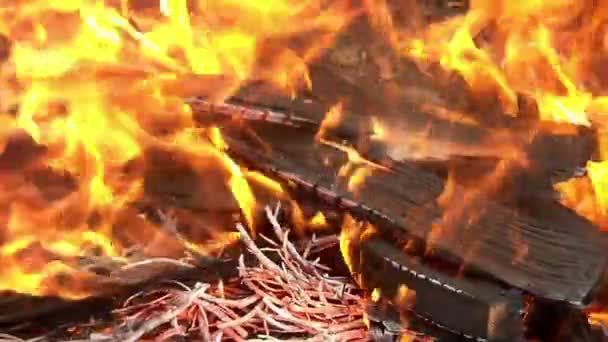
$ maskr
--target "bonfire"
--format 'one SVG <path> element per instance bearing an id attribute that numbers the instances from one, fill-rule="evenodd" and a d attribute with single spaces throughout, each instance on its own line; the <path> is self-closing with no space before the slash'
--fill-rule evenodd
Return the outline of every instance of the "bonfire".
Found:
<path id="1" fill-rule="evenodd" d="M 599 341 L 608 336 L 608 242 L 604 234 L 608 229 L 606 96 L 607 78 L 602 69 L 607 53 L 608 5 L 601 1 L 533 1 L 527 4 L 503 1 L 291 0 L 0 0 L 0 297 L 0 339 L 8 341 L 263 341 L 463 340 L 472 341 L 574 340 Z"/>

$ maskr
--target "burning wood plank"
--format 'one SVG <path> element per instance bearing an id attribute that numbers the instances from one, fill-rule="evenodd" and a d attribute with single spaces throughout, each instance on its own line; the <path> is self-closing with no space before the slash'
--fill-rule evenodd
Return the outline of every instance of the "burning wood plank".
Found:
<path id="1" fill-rule="evenodd" d="M 345 103 L 345 108 L 354 112 L 344 121 L 355 121 L 343 123 L 334 130 L 339 132 L 342 126 L 349 127 L 367 127 L 369 133 L 374 131 L 370 126 L 370 116 L 376 116 L 386 131 L 386 142 L 393 159 L 411 160 L 429 158 L 448 159 L 454 157 L 465 157 L 501 159 L 519 151 L 528 154 L 532 167 L 549 173 L 555 170 L 572 169 L 576 166 L 581 166 L 589 159 L 595 148 L 595 136 L 592 130 L 567 124 L 537 123 L 519 120 L 506 115 L 500 116 L 500 121 L 490 125 L 462 122 L 455 117 L 442 118 L 427 109 L 414 99 L 404 98 L 400 95 L 388 96 L 390 91 L 380 86 L 352 84 L 326 66 L 314 64 L 311 68 L 311 79 L 316 86 L 314 95 L 323 103 L 332 104 L 340 102 Z M 550 151 L 561 150 L 561 158 L 550 158 Z M 425 143 L 426 148 L 420 149 L 415 148 L 418 140 Z M 403 148 L 412 144 L 412 148 Z"/>
<path id="2" fill-rule="evenodd" d="M 566 172 L 570 174 L 576 166 L 584 166 L 595 147 L 595 131 L 574 125 L 547 123 L 499 113 L 488 113 L 488 108 L 470 108 L 466 105 L 455 106 L 456 101 L 451 97 L 464 97 L 474 95 L 464 81 L 454 88 L 438 80 L 446 78 L 444 69 L 436 68 L 441 75 L 430 76 L 386 46 L 387 53 L 393 57 L 395 63 L 407 64 L 401 71 L 403 77 L 379 83 L 378 71 L 368 65 L 371 61 L 362 61 L 353 67 L 354 76 L 348 77 L 338 63 L 332 61 L 331 54 L 341 52 L 339 46 L 308 68 L 312 85 L 311 91 L 303 93 L 303 98 L 314 99 L 312 103 L 299 99 L 292 100 L 274 87 L 257 83 L 246 86 L 232 97 L 249 105 L 256 104 L 272 108 L 283 108 L 287 113 L 295 112 L 304 118 L 320 123 L 328 109 L 337 103 L 342 103 L 345 110 L 344 120 L 332 130 L 337 139 L 360 140 L 372 132 L 370 118 L 374 115 L 385 131 L 384 139 L 394 159 L 404 159 L 408 160 L 433 158 L 446 159 L 462 157 L 500 159 L 519 150 L 528 155 L 531 162 L 530 169 L 537 169 L 543 173 Z M 387 39 L 372 28 L 365 18 L 355 21 L 342 36 L 350 42 L 345 48 L 355 45 L 360 46 L 362 54 L 372 55 L 370 41 Z M 561 158 L 552 158 L 552 151 L 559 151 Z M 522 105 L 520 111 L 527 110 L 528 105 Z M 419 142 L 423 142 L 425 147 L 419 148 Z"/>
<path id="3" fill-rule="evenodd" d="M 46 319 L 55 315 L 65 318 L 70 318 L 70 312 L 77 308 L 88 308 L 91 313 L 102 308 L 108 308 L 112 306 L 114 297 L 120 298 L 153 284 L 168 280 L 187 280 L 193 277 L 200 281 L 210 281 L 225 277 L 233 276 L 235 264 L 228 261 L 210 259 L 201 259 L 186 261 L 182 261 L 165 258 L 152 258 L 141 261 L 126 263 L 116 263 L 111 267 L 92 266 L 87 273 L 86 268 L 76 274 L 71 275 L 74 283 L 78 282 L 80 287 L 86 286 L 88 290 L 94 291 L 97 295 L 79 300 L 70 300 L 52 296 L 38 297 L 4 291 L 0 297 L 0 329 L 13 328 L 21 323 L 25 323 L 25 329 L 30 325 L 26 323 L 38 319 Z M 94 263 L 98 265 L 104 263 L 98 260 Z M 69 277 L 64 282 L 70 282 Z"/>
<path id="4" fill-rule="evenodd" d="M 596 146 L 594 130 L 567 124 L 534 123 L 518 121 L 505 116 L 497 127 L 465 124 L 437 117 L 409 102 L 391 104 L 372 100 L 367 93 L 321 66 L 312 66 L 311 74 L 319 85 L 314 93 L 322 99 L 290 99 L 268 86 L 257 84 L 246 87 L 233 97 L 233 104 L 213 104 L 201 98 L 187 100 L 202 121 L 209 120 L 209 113 L 237 120 L 263 121 L 318 131 L 325 116 L 332 104 L 345 103 L 345 118 L 327 132 L 329 139 L 346 140 L 354 144 L 364 142 L 367 146 L 374 133 L 372 115 L 384 121 L 384 126 L 399 136 L 399 144 L 389 138 L 382 142 L 392 159 L 433 163 L 437 166 L 445 166 L 447 162 L 461 159 L 489 161 L 510 157 L 525 160 L 529 163 L 526 173 L 536 173 L 541 179 L 551 175 L 560 179 L 571 176 L 578 167 L 583 167 L 590 158 Z M 404 122 L 408 125 L 406 131 L 400 128 Z M 397 113 L 395 107 L 405 109 Z M 561 158 L 552 158 L 557 152 Z M 427 149 L 433 145 L 433 151 Z"/>
<path id="5" fill-rule="evenodd" d="M 458 279 L 433 270 L 426 266 L 409 258 L 400 250 L 377 238 L 362 240 L 352 253 L 360 253 L 357 265 L 352 265 L 364 287 L 370 289 L 380 289 L 382 296 L 395 299 L 397 305 L 401 305 L 398 291 L 404 286 L 409 290 L 415 291 L 415 298 L 411 304 L 415 313 L 429 322 L 469 340 L 486 341 L 523 341 L 523 298 L 515 292 L 510 292 L 491 283 L 470 281 L 465 278 Z"/>
<path id="6" fill-rule="evenodd" d="M 265 108 L 258 105 L 247 103 L 244 105 L 239 104 L 239 100 L 235 104 L 227 103 L 215 104 L 204 99 L 204 97 L 186 99 L 186 102 L 192 107 L 199 122 L 206 122 L 208 115 L 216 115 L 220 116 L 220 120 L 238 120 L 245 121 L 264 122 L 284 125 L 288 126 L 304 128 L 304 127 L 315 130 L 319 128 L 319 121 L 315 121 L 289 112 L 275 110 L 270 107 Z"/>
<path id="7" fill-rule="evenodd" d="M 346 161 L 343 152 L 327 147 L 316 147 L 311 136 L 284 129 L 279 132 L 262 134 L 273 148 L 272 154 L 266 155 L 235 140 L 230 141 L 233 156 L 258 169 L 349 211 L 358 217 L 376 222 L 379 227 L 398 235 L 408 235 L 427 241 L 431 238 L 434 252 L 465 264 L 467 269 L 478 270 L 540 297 L 568 302 L 574 305 L 586 303 L 596 288 L 605 269 L 606 255 L 603 238 L 595 227 L 560 205 L 550 206 L 562 216 L 561 224 L 549 223 L 500 205 L 481 196 L 480 206 L 464 207 L 460 214 L 442 221 L 451 209 L 438 206 L 437 198 L 443 192 L 444 181 L 414 165 L 404 165 L 388 172 L 376 169 L 359 188 L 356 195 L 349 193 L 344 184 L 336 184 L 337 171 Z M 455 197 L 464 196 L 464 189 L 456 185 L 454 189 Z M 443 230 L 444 234 L 437 234 L 437 229 Z"/>

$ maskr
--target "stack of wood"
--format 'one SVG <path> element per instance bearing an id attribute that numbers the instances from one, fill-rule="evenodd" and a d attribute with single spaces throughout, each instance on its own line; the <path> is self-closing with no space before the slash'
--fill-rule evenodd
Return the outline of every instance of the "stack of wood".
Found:
<path id="1" fill-rule="evenodd" d="M 242 165 L 281 182 L 294 198 L 340 218 L 344 223 L 343 251 L 352 275 L 361 287 L 379 294 L 379 300 L 369 307 L 368 315 L 371 327 L 381 326 L 377 338 L 388 339 L 408 322 L 409 328 L 444 339 L 515 341 L 538 337 L 548 340 L 590 340 L 590 329 L 583 311 L 591 302 L 601 302 L 606 293 L 607 244 L 597 227 L 558 202 L 551 184 L 575 176 L 595 152 L 595 131 L 567 124 L 541 123 L 530 100 L 522 96 L 520 113 L 502 114 L 498 99 L 479 101 L 459 77 L 439 69 L 421 72 L 415 64 L 393 54 L 364 18 L 354 22 L 334 48 L 309 68 L 313 88 L 293 98 L 262 82 L 248 84 L 225 103 L 211 103 L 204 97 L 187 100 L 202 123 L 220 124 L 229 146 L 227 153 Z M 146 190 L 157 203 L 168 197 L 183 208 L 202 202 L 187 185 L 169 185 L 153 180 L 169 172 L 184 175 L 183 169 L 148 172 Z M 207 270 L 218 265 L 196 259 L 195 266 L 172 263 L 145 276 L 118 284 L 124 289 L 178 275 L 188 278 L 196 267 Z M 348 163 L 371 170 L 354 190 L 340 170 Z M 117 279 L 133 278 L 133 266 L 116 264 L 110 269 L 115 283 L 102 283 L 104 287 L 116 286 Z M 339 102 L 344 110 L 344 119 L 327 127 L 326 113 Z M 374 121 L 381 121 L 393 139 L 375 140 Z M 0 317 L 0 323 L 11 323 L 24 317 L 12 314 Z M 388 59 L 396 68 L 389 73 L 383 67 Z M 233 202 L 218 210 L 239 210 Z M 410 141 L 423 139 L 422 149 Z M 400 136 L 407 148 L 399 149 Z M 424 147 L 441 147 L 429 152 Z M 202 211 L 210 208 L 187 208 Z"/>
<path id="2" fill-rule="evenodd" d="M 595 132 L 591 129 L 568 124 L 551 124 L 540 122 L 533 102 L 522 96 L 519 111 L 516 116 L 501 113 L 499 100 L 480 103 L 459 78 L 438 69 L 430 76 L 408 61 L 398 60 L 400 73 L 387 79 L 378 78 L 378 60 L 362 59 L 349 65 L 337 64 L 334 50 L 310 67 L 312 90 L 293 100 L 262 84 L 250 84 L 231 99 L 230 104 L 212 105 L 200 99 L 190 101 L 195 111 L 233 118 L 225 127 L 232 156 L 247 166 L 283 181 L 296 198 L 313 198 L 359 220 L 372 223 L 375 229 L 361 229 L 352 236 L 348 255 L 353 275 L 364 288 L 379 290 L 385 299 L 399 296 L 403 284 L 416 295 L 410 310 L 416 318 L 465 339 L 514 341 L 535 336 L 556 340 L 581 338 L 580 327 L 587 324 L 582 311 L 589 303 L 600 298 L 605 290 L 606 242 L 596 226 L 560 204 L 552 187 L 553 182 L 578 176 L 595 151 Z M 388 142 L 374 142 L 372 116 L 408 144 L 408 138 L 428 128 L 424 141 L 431 146 L 441 146 L 440 155 L 429 153 L 395 153 Z M 339 175 L 348 159 L 372 170 L 354 192 Z M 356 22 L 346 36 L 349 48 L 357 50 L 357 41 L 365 42 L 371 31 L 366 22 Z M 343 121 L 322 129 L 325 114 L 339 102 L 344 111 Z M 463 114 L 457 118 L 438 115 L 429 103 Z M 245 134 L 234 123 L 234 113 L 251 131 Z M 538 317 L 552 311 L 561 312 L 539 325 Z M 362 55 L 374 56 L 375 52 L 361 42 Z M 566 328 L 547 331 L 545 326 L 562 325 Z M 325 142 L 319 144 L 318 133 L 323 130 Z M 354 161 L 351 148 L 358 152 L 359 161 Z M 505 146 L 518 151 L 512 155 Z"/>

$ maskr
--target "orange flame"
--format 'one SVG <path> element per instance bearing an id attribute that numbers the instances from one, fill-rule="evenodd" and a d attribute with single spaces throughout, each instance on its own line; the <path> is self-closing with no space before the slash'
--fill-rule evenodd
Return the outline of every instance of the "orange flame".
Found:
<path id="1" fill-rule="evenodd" d="M 10 57 L 0 65 L 0 84 L 6 89 L 0 97 L 0 151 L 4 152 L 18 129 L 25 131 L 39 144 L 46 146 L 46 152 L 32 165 L 21 169 L 22 175 L 0 169 L 0 215 L 4 218 L 0 238 L 3 272 L 0 276 L 0 288 L 41 295 L 57 292 L 52 281 L 57 274 L 75 273 L 66 260 L 94 247 L 104 255 L 118 258 L 127 246 L 116 237 L 118 218 L 123 216 L 129 204 L 143 195 L 143 171 L 136 167 L 130 173 L 123 171 L 127 165 L 136 165 L 151 147 L 187 155 L 192 167 L 202 172 L 211 165 L 223 173 L 246 222 L 253 228 L 256 200 L 250 185 L 253 181 L 279 193 L 282 187 L 260 175 L 244 170 L 225 154 L 226 144 L 217 128 L 196 129 L 190 108 L 181 101 L 183 97 L 198 95 L 220 102 L 247 80 L 262 79 L 290 90 L 307 80 L 306 63 L 320 53 L 352 16 L 346 1 L 338 1 L 326 7 L 321 1 L 267 0 L 225 0 L 210 2 L 177 0 L 153 2 L 105 1 L 24 0 L 5 4 L 0 10 L 0 33 L 11 41 Z M 29 179 L 41 166 L 53 174 L 67 173 L 75 188 L 53 198 Z M 287 48 L 286 40 L 299 33 L 315 34 L 296 52 Z M 206 248 L 184 240 L 186 247 L 202 251 Z M 45 266 L 25 267 L 32 257 Z M 28 253 L 37 243 L 45 253 Z M 216 234 L 224 243 L 234 238 Z M 18 109 L 16 117 L 9 112 L 16 104 Z M 140 241 L 129 241 L 145 245 L 145 237 Z M 80 290 L 79 297 L 91 294 Z M 59 294 L 72 297 L 67 290 Z"/>
<path id="2" fill-rule="evenodd" d="M 367 1 L 368 12 L 374 17 L 373 24 L 389 33 L 390 43 L 404 55 L 416 61 L 424 71 L 433 63 L 438 63 L 446 69 L 456 71 L 463 76 L 475 94 L 497 93 L 505 113 L 516 115 L 526 108 L 519 108 L 518 99 L 520 94 L 535 100 L 541 120 L 571 123 L 598 128 L 600 147 L 600 160 L 588 164 L 588 180 L 572 180 L 555 186 L 562 193 L 563 201 L 605 229 L 607 221 L 605 217 L 606 197 L 601 180 L 607 166 L 606 113 L 608 101 L 606 97 L 606 78 L 602 70 L 608 50 L 605 21 L 608 17 L 608 4 L 601 2 L 561 0 L 555 1 L 536 0 L 524 2 L 470 0 L 466 13 L 426 25 L 421 11 L 417 9 L 410 11 L 412 15 L 409 27 L 400 27 L 392 19 L 386 2 Z M 404 152 L 395 151 L 400 155 Z"/>
<path id="3" fill-rule="evenodd" d="M 326 137 L 327 133 L 332 129 L 336 128 L 344 119 L 343 104 L 340 102 L 333 106 L 327 111 L 326 115 L 323 120 L 315 137 L 316 141 L 320 141 Z"/>

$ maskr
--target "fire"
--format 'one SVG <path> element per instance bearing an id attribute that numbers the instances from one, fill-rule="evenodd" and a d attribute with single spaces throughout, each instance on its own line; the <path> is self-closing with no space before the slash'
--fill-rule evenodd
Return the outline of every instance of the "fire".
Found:
<path id="1" fill-rule="evenodd" d="M 337 128 L 346 118 L 342 101 L 329 108 L 314 138 L 318 143 L 332 147 L 346 153 L 348 160 L 341 168 L 338 173 L 339 177 L 346 180 L 347 190 L 356 195 L 358 190 L 365 181 L 366 178 L 372 175 L 374 170 L 377 169 L 388 171 L 388 168 L 364 158 L 354 147 L 341 144 L 330 140 L 328 136 L 332 129 Z M 373 116 L 371 119 L 373 133 L 371 137 L 371 140 L 384 141 L 384 128 L 380 122 Z"/>
<path id="2" fill-rule="evenodd" d="M 356 246 L 358 245 L 363 229 L 360 223 L 355 220 L 351 215 L 345 215 L 341 230 L 339 239 L 340 243 L 340 248 L 341 254 L 351 274 L 356 275 L 354 272 L 358 267 L 356 257 Z"/>
<path id="3" fill-rule="evenodd" d="M 608 179 L 608 161 L 598 162 L 594 162 L 590 161 L 587 166 L 589 177 L 593 186 L 599 207 L 600 213 L 604 215 L 608 214 L 608 184 L 606 183 Z"/>
<path id="4" fill-rule="evenodd" d="M 406 286 L 407 285 L 401 284 L 403 285 L 400 285 L 396 296 L 395 301 L 404 307 L 412 307 L 415 303 L 415 295 L 416 297 L 415 291 L 414 291 Z"/>
<path id="5" fill-rule="evenodd" d="M 382 296 L 382 292 L 380 288 L 374 288 L 371 293 L 370 298 L 372 302 L 378 302 L 381 300 Z"/>
<path id="6" fill-rule="evenodd" d="M 128 206 L 143 195 L 144 168 L 139 167 L 149 149 L 162 149 L 185 155 L 194 168 L 202 172 L 212 166 L 223 173 L 246 222 L 253 228 L 256 200 L 250 184 L 262 185 L 277 193 L 283 192 L 276 182 L 242 168 L 225 154 L 226 144 L 217 128 L 196 128 L 191 109 L 182 102 L 186 96 L 203 96 L 212 101 L 222 101 L 246 81 L 263 79 L 291 92 L 303 82 L 309 87 L 305 64 L 327 46 L 352 16 L 346 2 L 337 1 L 325 6 L 321 0 L 302 2 L 290 0 L 152 1 L 45 1 L 30 0 L 13 2 L 0 8 L 0 34 L 8 38 L 10 49 L 0 67 L 0 83 L 4 89 L 0 99 L 0 151 L 5 152 L 16 134 L 24 131 L 33 139 L 32 146 L 45 146 L 42 155 L 20 169 L 21 175 L 9 170 L 0 170 L 0 215 L 4 218 L 0 243 L 1 265 L 6 271 L 0 277 L 0 288 L 38 295 L 57 294 L 71 298 L 92 295 L 89 290 L 71 294 L 53 281 L 60 274 L 77 274 L 67 260 L 93 249 L 103 255 L 119 258 L 128 244 L 115 236 Z M 75 186 L 52 198 L 31 181 L 31 176 L 42 168 L 50 175 L 65 174 Z M 287 47 L 284 41 L 297 33 L 313 34 L 297 53 Z M 134 243 L 146 245 L 145 237 L 123 232 Z M 193 242 L 183 241 L 187 248 L 207 249 Z M 235 239 L 217 232 L 222 244 Z M 315 224 L 323 224 L 322 218 L 315 218 Z M 133 219 L 134 225 L 146 223 Z M 140 229 L 128 226 L 121 229 Z"/>
<path id="7" fill-rule="evenodd" d="M 542 121 L 564 122 L 596 129 L 599 145 L 596 160 L 588 161 L 585 174 L 553 185 L 561 197 L 561 202 L 596 224 L 604 231 L 608 229 L 608 199 L 606 182 L 608 170 L 608 134 L 606 128 L 606 112 L 607 108 L 605 64 L 608 45 L 607 35 L 608 3 L 604 1 L 536 0 L 522 2 L 470 0 L 466 13 L 426 25 L 427 19 L 416 17 L 417 11 L 411 11 L 410 27 L 397 27 L 391 20 L 385 3 L 366 2 L 370 13 L 376 16 L 375 24 L 391 34 L 390 39 L 395 49 L 411 59 L 415 60 L 423 71 L 432 65 L 438 64 L 461 75 L 468 84 L 476 97 L 497 95 L 504 113 L 515 117 L 527 111 L 518 104 L 521 95 L 534 100 L 538 108 L 538 115 Z M 590 322 L 606 322 L 606 312 L 596 312 L 589 315 Z M 455 212 L 459 202 L 450 201 L 449 212 Z M 461 204 L 468 203 L 471 199 L 468 192 Z M 442 197 L 448 196 L 451 190 L 448 186 Z M 493 178 L 502 177 L 498 169 Z M 492 187 L 492 182 L 488 181 L 483 187 Z M 518 257 L 526 257 L 523 249 Z"/>
<path id="8" fill-rule="evenodd" d="M 588 320 L 590 324 L 601 326 L 605 325 L 608 320 L 608 313 L 602 312 L 593 312 L 588 315 Z"/>
<path id="9" fill-rule="evenodd" d="M 587 164 L 588 176 L 575 178 L 559 183 L 554 186 L 560 193 L 561 197 L 561 203 L 573 209 L 579 214 L 598 225 L 603 232 L 608 229 L 608 204 L 606 201 L 607 192 L 606 191 L 606 181 L 605 174 L 608 169 L 606 165 L 606 161 L 600 162 L 590 162 Z"/>
<path id="10" fill-rule="evenodd" d="M 344 116 L 343 106 L 341 101 L 333 106 L 327 111 L 326 115 L 321 124 L 315 138 L 318 141 L 322 141 L 330 130 L 335 128 L 344 120 Z"/>
<path id="11" fill-rule="evenodd" d="M 391 171 L 388 167 L 382 165 L 369 160 L 365 158 L 354 148 L 350 146 L 347 146 L 324 139 L 320 139 L 320 143 L 337 149 L 345 153 L 348 159 L 338 172 L 338 177 L 346 179 L 348 191 L 356 195 L 361 186 L 364 184 L 366 178 L 372 175 L 375 170 Z"/>
<path id="12" fill-rule="evenodd" d="M 89 275 L 78 270 L 73 259 L 95 253 L 121 260 L 128 245 L 145 244 L 151 254 L 166 252 L 152 248 L 174 238 L 187 249 L 208 253 L 239 239 L 231 232 L 214 232 L 215 240 L 204 245 L 167 232 L 151 232 L 150 223 L 134 214 L 129 206 L 143 196 L 147 152 L 158 149 L 184 156 L 202 179 L 208 169 L 218 170 L 238 206 L 242 219 L 254 230 L 257 202 L 253 185 L 263 187 L 282 199 L 283 186 L 264 175 L 245 169 L 226 154 L 228 145 L 217 127 L 197 128 L 191 108 L 183 103 L 185 97 L 202 96 L 211 103 L 224 101 L 244 82 L 264 79 L 292 94 L 296 87 L 311 87 L 306 65 L 326 48 L 353 15 L 348 1 L 244 0 L 192 1 L 181 0 L 137 1 L 110 0 L 22 0 L 0 8 L 0 33 L 10 40 L 10 49 L 0 66 L 0 153 L 7 153 L 13 139 L 24 132 L 32 139 L 31 149 L 42 151 L 13 170 L 0 168 L 0 267 L 0 288 L 36 295 L 56 294 L 68 298 L 79 298 L 95 294 L 87 285 Z M 518 94 L 535 98 L 542 120 L 603 127 L 608 101 L 603 91 L 604 81 L 593 72 L 601 64 L 608 45 L 604 39 L 607 5 L 586 6 L 585 2 L 536 0 L 526 3 L 472 0 L 467 14 L 404 33 L 397 30 L 389 20 L 378 18 L 389 13 L 382 1 L 364 1 L 378 25 L 390 27 L 395 47 L 423 66 L 436 61 L 445 68 L 459 72 L 476 93 L 497 92 L 506 113 L 519 115 Z M 608 157 L 603 143 L 599 161 L 588 163 L 588 177 L 556 185 L 565 203 L 606 229 L 608 198 L 605 181 Z M 371 173 L 390 169 L 362 157 L 356 149 L 326 140 L 327 133 L 345 119 L 342 103 L 331 108 L 316 137 L 318 142 L 343 151 L 349 159 L 338 175 L 347 178 L 347 190 L 355 193 Z M 352 248 L 372 226 L 362 227 L 348 216 L 341 231 L 340 248 L 351 271 L 357 263 Z M 478 203 L 478 193 L 495 187 L 495 180 L 507 172 L 508 162 L 482 182 L 484 189 L 469 194 L 447 214 L 461 215 L 465 207 Z M 399 154 L 443 154 L 430 144 L 426 132 L 419 132 Z M 68 190 L 44 189 L 32 180 L 41 171 L 44 178 L 65 175 Z M 305 227 L 321 228 L 329 224 L 321 212 L 306 220 L 295 202 L 292 215 Z M 391 137 L 391 127 L 374 117 L 371 140 L 383 141 Z M 497 139 L 490 148 L 519 161 L 521 157 Z M 306 32 L 308 39 L 296 51 L 287 47 L 288 38 Z M 459 116 L 455 111 L 427 106 L 429 114 L 450 119 Z M 65 274 L 78 281 L 67 289 L 61 280 Z M 404 287 L 400 298 L 407 301 L 413 293 Z M 479 125 L 474 120 L 461 123 Z M 487 153 L 485 146 L 477 154 Z"/>
<path id="13" fill-rule="evenodd" d="M 524 108 L 519 108 L 518 99 L 521 94 L 535 100 L 541 120 L 570 123 L 597 128 L 600 145 L 600 159 L 587 164 L 588 175 L 585 179 L 573 180 L 556 185 L 565 203 L 606 229 L 606 197 L 602 177 L 608 167 L 605 114 L 608 102 L 605 94 L 606 80 L 602 72 L 607 50 L 605 21 L 608 17 L 608 6 L 603 2 L 561 0 L 555 1 L 536 0 L 524 2 L 470 0 L 466 13 L 428 24 L 417 9 L 411 12 L 413 17 L 408 27 L 398 27 L 391 18 L 385 2 L 366 1 L 369 13 L 376 19 L 372 23 L 389 34 L 390 41 L 397 50 L 407 57 L 416 61 L 423 71 L 434 62 L 446 69 L 455 71 L 463 77 L 477 96 L 497 93 L 504 112 L 517 117 Z M 397 146 L 400 150 L 393 153 L 401 156 L 404 148 Z M 412 152 L 408 150 L 406 154 L 411 157 Z"/>
<path id="14" fill-rule="evenodd" d="M 590 59 L 596 47 L 589 37 L 602 32 L 598 22 L 603 14 L 601 6 L 592 10 L 585 8 L 585 2 L 565 1 L 532 1 L 524 4 L 504 1 L 488 2 L 475 0 L 470 2 L 466 15 L 435 24 L 421 30 L 420 34 L 404 39 L 404 52 L 424 63 L 430 60 L 437 61 L 446 68 L 458 71 L 474 89 L 481 91 L 499 90 L 506 113 L 517 114 L 517 93 L 532 95 L 537 101 L 542 118 L 547 120 L 571 122 L 589 126 L 590 120 L 587 109 L 595 100 L 590 88 L 585 87 Z M 590 26 L 576 27 L 573 21 L 582 16 L 591 16 Z"/>
<path id="15" fill-rule="evenodd" d="M 310 224 L 314 227 L 325 227 L 328 225 L 327 220 L 325 216 L 322 212 L 317 212 L 310 220 Z"/>

